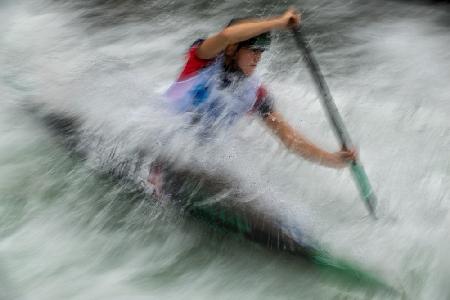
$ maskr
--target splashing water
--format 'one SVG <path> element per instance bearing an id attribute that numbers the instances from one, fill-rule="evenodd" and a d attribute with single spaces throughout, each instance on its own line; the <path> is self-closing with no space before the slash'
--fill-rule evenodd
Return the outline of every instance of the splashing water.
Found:
<path id="1" fill-rule="evenodd" d="M 286 151 L 258 120 L 244 119 L 209 145 L 198 145 L 191 134 L 186 132 L 179 117 L 168 115 L 161 106 L 161 95 L 176 76 L 183 63 L 183 53 L 194 40 L 219 30 L 233 16 L 280 13 L 287 6 L 264 1 L 219 3 L 198 1 L 189 3 L 154 1 L 61 1 L 39 0 L 0 3 L 0 93 L 1 97 L 0 122 L 0 299 L 13 299 L 233 299 L 239 297 L 247 299 L 329 299 L 333 298 L 384 299 L 397 296 L 355 285 L 335 276 L 329 276 L 292 257 L 274 254 L 250 243 L 213 231 L 182 217 L 170 206 L 149 201 L 146 195 L 99 175 L 98 170 L 112 160 L 105 153 L 113 153 L 117 161 L 137 159 L 136 154 L 143 150 L 148 162 L 163 153 L 183 164 L 194 164 L 213 171 L 230 173 L 255 192 L 270 196 L 272 209 L 288 208 L 302 229 L 338 256 L 354 261 L 403 289 L 408 297 L 414 299 L 446 299 L 450 293 L 446 281 L 450 266 L 446 253 L 450 246 L 447 238 L 450 178 L 450 123 L 447 118 L 450 111 L 449 7 L 445 4 L 438 4 L 385 1 L 375 3 L 335 1 L 302 1 L 305 29 L 350 133 L 359 146 L 362 159 L 379 198 L 379 221 L 373 222 L 368 218 L 348 172 L 331 170 L 313 165 Z M 288 33 L 279 32 L 258 70 L 277 101 L 275 106 L 294 126 L 326 149 L 336 150 L 337 146 L 307 72 Z M 82 161 L 70 154 L 37 117 L 36 109 L 80 119 L 80 147 L 86 154 Z M 145 180 L 145 170 L 131 174 L 136 183 Z"/>

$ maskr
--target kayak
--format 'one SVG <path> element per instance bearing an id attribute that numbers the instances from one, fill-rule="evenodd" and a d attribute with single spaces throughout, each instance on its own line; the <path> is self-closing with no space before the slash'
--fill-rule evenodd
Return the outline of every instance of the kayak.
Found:
<path id="1" fill-rule="evenodd" d="M 163 166 L 164 181 L 163 188 L 163 195 L 157 196 L 167 198 L 184 212 L 196 219 L 211 226 L 227 231 L 275 251 L 285 252 L 310 261 L 315 265 L 323 267 L 330 270 L 368 284 L 395 291 L 376 276 L 358 267 L 351 262 L 336 258 L 304 236 L 300 229 L 288 223 L 262 205 L 260 199 L 249 194 L 238 188 L 239 183 L 229 176 L 214 174 L 190 168 L 175 166 L 168 161 L 162 160 L 157 163 Z M 40 118 L 51 131 L 60 138 L 64 145 L 71 151 L 82 157 L 86 155 L 79 145 L 82 139 L 79 133 L 80 121 L 76 118 L 53 113 L 43 114 L 39 112 Z M 127 177 L 128 171 L 113 169 L 109 174 L 117 179 L 129 181 Z M 139 160 L 139 166 L 134 162 L 134 170 L 143 168 L 144 162 Z M 143 191 L 150 191 L 147 186 L 141 187 Z M 151 199 L 155 199 L 154 194 L 148 193 Z"/>
<path id="2" fill-rule="evenodd" d="M 201 172 L 196 172 L 191 169 L 175 169 L 167 166 L 165 178 L 167 179 L 164 185 L 165 193 L 170 193 L 171 200 L 177 202 L 186 212 L 207 224 L 236 234 L 274 251 L 285 252 L 305 259 L 316 265 L 358 281 L 385 288 L 392 289 L 376 276 L 360 268 L 356 264 L 334 257 L 315 243 L 308 237 L 304 235 L 300 229 L 285 221 L 282 217 L 268 211 L 260 202 L 258 197 L 255 198 L 235 188 L 236 183 L 227 176 L 208 174 Z"/>

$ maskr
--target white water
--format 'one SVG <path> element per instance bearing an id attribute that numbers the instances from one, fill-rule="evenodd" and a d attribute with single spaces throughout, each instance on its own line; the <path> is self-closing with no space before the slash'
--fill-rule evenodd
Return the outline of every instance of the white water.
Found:
<path id="1" fill-rule="evenodd" d="M 13 299 L 211 299 L 280 299 L 349 297 L 359 299 L 386 299 L 386 291 L 374 291 L 325 275 L 290 257 L 280 256 L 228 236 L 212 235 L 200 226 L 181 219 L 167 209 L 153 204 L 96 175 L 105 149 L 116 148 L 119 156 L 125 157 L 138 148 L 148 149 L 153 156 L 163 151 L 183 161 L 195 160 L 233 172 L 261 194 L 272 195 L 274 207 L 288 207 L 304 230 L 337 256 L 349 259 L 385 278 L 390 284 L 403 287 L 410 299 L 446 299 L 450 293 L 446 281 L 450 268 L 450 261 L 446 255 L 449 248 L 450 128 L 450 89 L 447 84 L 450 78 L 448 6 L 436 7 L 387 2 L 383 5 L 329 3 L 323 0 L 321 8 L 305 4 L 309 12 L 306 20 L 313 46 L 341 113 L 356 144 L 379 199 L 379 220 L 374 222 L 369 219 L 348 172 L 331 170 L 311 164 L 286 151 L 257 120 L 245 119 L 208 148 L 195 145 L 189 135 L 181 134 L 177 120 L 161 112 L 159 96 L 175 77 L 183 62 L 183 53 L 192 41 L 217 30 L 233 15 L 239 14 L 237 2 L 220 5 L 131 4 L 125 2 L 114 9 L 103 6 L 44 1 L 1 3 L 0 74 L 0 131 L 0 298 Z M 277 107 L 296 128 L 327 149 L 337 151 L 337 145 L 319 103 L 313 86 L 288 35 L 281 33 L 263 59 L 259 72 L 277 100 Z M 82 163 L 71 157 L 34 115 L 22 108 L 30 104 L 43 104 L 52 110 L 76 115 L 82 119 L 86 146 L 90 149 L 87 161 Z M 261 4 L 266 13 L 283 9 Z M 260 13 L 250 8 L 257 5 L 248 3 L 249 13 Z"/>

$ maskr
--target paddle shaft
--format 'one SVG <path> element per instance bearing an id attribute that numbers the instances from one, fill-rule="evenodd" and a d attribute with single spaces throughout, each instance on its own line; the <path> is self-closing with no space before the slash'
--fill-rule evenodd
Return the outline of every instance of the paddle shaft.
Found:
<path id="1" fill-rule="evenodd" d="M 314 81 L 318 92 L 324 106 L 333 129 L 341 144 L 344 149 L 351 149 L 353 146 L 352 142 L 340 115 L 324 78 L 320 70 L 319 66 L 312 53 L 310 46 L 304 38 L 300 28 L 296 29 L 292 29 L 295 41 L 298 47 L 302 52 L 307 66 Z M 376 219 L 375 212 L 375 208 L 377 200 L 361 162 L 356 160 L 351 163 L 351 172 L 366 206 L 372 216 Z"/>

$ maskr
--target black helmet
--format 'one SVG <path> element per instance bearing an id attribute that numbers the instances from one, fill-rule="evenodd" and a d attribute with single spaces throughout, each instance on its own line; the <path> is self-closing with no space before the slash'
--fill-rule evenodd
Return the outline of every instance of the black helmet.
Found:
<path id="1" fill-rule="evenodd" d="M 268 50 L 271 43 L 271 35 L 270 31 L 261 34 L 250 39 L 238 43 L 238 48 L 243 48 L 241 47 L 257 50 L 263 51 Z M 231 20 L 230 21 L 226 26 L 227 27 L 249 20 L 253 19 L 249 17 L 245 18 L 235 18 Z"/>
<path id="2" fill-rule="evenodd" d="M 269 49 L 271 42 L 271 36 L 270 32 L 266 32 L 266 33 L 261 34 L 250 39 L 243 41 L 239 43 L 239 48 L 248 48 L 254 50 L 256 50 L 265 51 Z"/>

